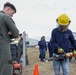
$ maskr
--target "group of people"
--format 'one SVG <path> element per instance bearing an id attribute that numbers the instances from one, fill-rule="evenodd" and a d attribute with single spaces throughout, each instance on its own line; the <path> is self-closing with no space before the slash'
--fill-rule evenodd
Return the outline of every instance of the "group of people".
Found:
<path id="1" fill-rule="evenodd" d="M 68 57 L 66 57 L 65 53 L 69 53 L 74 51 L 72 50 L 76 50 L 76 42 L 74 37 L 72 31 L 68 28 L 71 22 L 71 21 L 67 14 L 64 13 L 62 14 L 56 19 L 57 27 L 52 30 L 50 41 L 48 44 L 49 49 L 52 53 L 52 54 L 49 52 L 51 55 L 52 57 L 53 55 L 53 67 L 55 75 L 60 75 L 60 65 L 62 68 L 63 75 L 69 75 L 69 68 L 70 58 Z M 38 42 L 39 48 L 41 61 L 43 61 L 45 58 L 46 44 L 46 42 L 43 38 L 42 40 L 43 37 L 40 38 L 42 39 Z M 64 51 L 62 53 L 58 53 L 58 51 L 60 48 Z M 61 58 L 62 56 L 62 60 Z"/>
<path id="2" fill-rule="evenodd" d="M 16 14 L 17 9 L 16 11 L 16 7 L 12 4 L 8 2 L 6 3 L 5 3 L 2 11 L 0 11 L 0 75 L 12 75 L 13 68 L 9 61 L 13 59 L 11 57 L 10 46 L 10 39 L 15 38 L 17 38 L 19 35 L 19 31 L 15 24 L 15 23 L 11 17 L 12 17 L 15 12 Z M 54 59 L 56 55 L 59 55 L 58 50 L 60 48 L 62 48 L 66 54 L 67 53 L 72 52 L 74 50 L 76 50 L 76 44 L 72 31 L 69 29 L 68 28 L 71 22 L 71 21 L 67 14 L 63 13 L 65 14 L 61 14 L 56 20 L 57 25 L 58 24 L 56 28 L 52 30 L 50 42 L 49 41 L 48 46 L 50 51 L 49 52 L 50 56 L 48 57 L 52 57 L 53 55 Z M 64 60 L 57 60 L 53 59 L 53 66 L 55 74 L 56 75 L 60 75 L 60 65 L 61 65 L 63 73 L 63 75 L 69 75 L 69 62 L 70 62 L 69 58 L 64 58 Z M 45 60 L 45 56 L 47 48 L 45 38 L 45 36 L 42 36 L 41 39 L 38 44 L 39 46 L 40 55 L 39 56 L 42 62 L 43 61 Z M 52 53 L 54 54 L 51 54 L 51 50 L 53 51 Z M 21 40 L 22 42 L 22 39 Z"/>
<path id="3" fill-rule="evenodd" d="M 19 34 L 20 39 L 18 43 L 18 45 L 20 49 L 20 58 L 23 59 L 22 54 L 23 56 L 23 34 L 21 34 L 23 33 Z M 27 48 L 26 50 L 26 65 L 28 65 L 29 64 L 27 52 Z M 26 44 L 27 46 L 29 43 L 29 41 L 27 41 Z"/>
<path id="4" fill-rule="evenodd" d="M 20 33 L 18 38 L 12 39 L 11 40 L 11 45 L 9 46 L 11 46 L 10 50 L 11 50 L 12 59 L 15 63 L 15 61 L 20 63 L 23 63 L 23 35 L 24 34 Z M 26 50 L 26 65 L 30 64 L 29 63 L 28 60 L 27 51 L 27 47 Z M 29 41 L 27 41 L 26 44 L 27 46 L 29 43 Z M 18 60 L 16 61 L 16 57 Z"/>

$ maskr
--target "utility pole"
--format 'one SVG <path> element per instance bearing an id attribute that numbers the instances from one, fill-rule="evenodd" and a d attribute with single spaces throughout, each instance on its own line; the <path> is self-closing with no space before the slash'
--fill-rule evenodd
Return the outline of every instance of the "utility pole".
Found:
<path id="1" fill-rule="evenodd" d="M 26 67 L 26 48 L 27 50 L 26 41 L 26 34 L 24 30 L 23 35 L 23 67 Z"/>

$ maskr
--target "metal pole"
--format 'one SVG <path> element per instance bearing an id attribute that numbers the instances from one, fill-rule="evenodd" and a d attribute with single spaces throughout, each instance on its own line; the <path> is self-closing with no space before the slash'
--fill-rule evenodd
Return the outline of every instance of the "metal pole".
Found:
<path id="1" fill-rule="evenodd" d="M 24 30 L 23 35 L 23 67 L 26 67 L 26 42 L 25 44 L 26 40 L 26 34 Z"/>

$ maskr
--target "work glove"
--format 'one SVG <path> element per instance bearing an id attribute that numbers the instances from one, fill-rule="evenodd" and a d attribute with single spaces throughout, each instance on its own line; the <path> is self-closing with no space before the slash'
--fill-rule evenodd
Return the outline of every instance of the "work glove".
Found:
<path id="1" fill-rule="evenodd" d="M 58 53 L 60 54 L 64 53 L 64 50 L 62 48 L 58 48 Z"/>
<path id="2" fill-rule="evenodd" d="M 66 52 L 66 57 L 69 58 L 73 56 L 73 52 L 68 52 L 67 54 Z"/>
<path id="3" fill-rule="evenodd" d="M 76 50 L 73 51 L 73 56 L 76 57 Z"/>

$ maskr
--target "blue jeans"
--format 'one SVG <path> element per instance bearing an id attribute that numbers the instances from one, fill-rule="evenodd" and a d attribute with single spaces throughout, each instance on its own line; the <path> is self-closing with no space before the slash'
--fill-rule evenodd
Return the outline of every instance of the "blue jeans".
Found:
<path id="1" fill-rule="evenodd" d="M 66 60 L 60 61 L 55 61 L 57 60 L 53 59 L 53 66 L 55 74 L 56 75 L 60 75 L 60 65 L 62 68 L 63 75 L 69 75 L 69 58 L 64 59 Z"/>
<path id="2" fill-rule="evenodd" d="M 40 52 L 41 60 L 42 62 L 45 58 L 45 49 L 40 49 Z"/>

